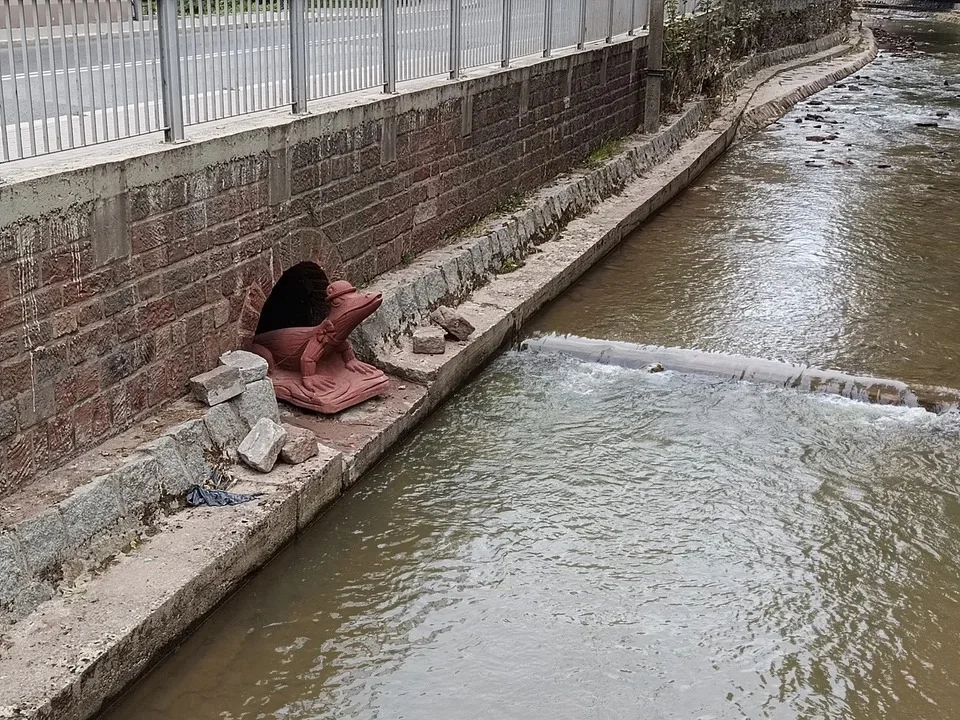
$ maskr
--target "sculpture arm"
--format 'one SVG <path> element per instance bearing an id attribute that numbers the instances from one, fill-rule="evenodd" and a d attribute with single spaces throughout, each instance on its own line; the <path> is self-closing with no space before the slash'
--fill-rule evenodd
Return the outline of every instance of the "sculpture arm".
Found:
<path id="1" fill-rule="evenodd" d="M 347 370 L 358 373 L 362 375 L 372 375 L 379 372 L 377 369 L 359 360 L 356 356 L 349 342 L 345 340 L 338 345 L 336 349 L 340 352 Z"/>

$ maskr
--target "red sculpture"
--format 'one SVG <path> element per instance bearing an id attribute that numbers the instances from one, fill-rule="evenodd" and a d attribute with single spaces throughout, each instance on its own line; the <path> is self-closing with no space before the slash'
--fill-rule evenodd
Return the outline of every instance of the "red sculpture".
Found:
<path id="1" fill-rule="evenodd" d="M 357 359 L 347 338 L 359 323 L 379 308 L 383 299 L 380 294 L 359 292 L 347 281 L 335 281 L 327 287 L 326 297 L 330 307 L 328 315 L 319 326 L 282 328 L 254 335 L 252 350 L 267 360 L 277 397 L 295 405 L 324 414 L 333 414 L 385 392 L 389 384 L 387 376 L 380 370 Z"/>

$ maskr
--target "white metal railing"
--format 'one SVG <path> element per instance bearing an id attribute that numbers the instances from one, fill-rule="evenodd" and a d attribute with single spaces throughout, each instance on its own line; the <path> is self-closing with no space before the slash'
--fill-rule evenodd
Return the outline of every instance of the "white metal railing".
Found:
<path id="1" fill-rule="evenodd" d="M 633 32 L 647 23 L 649 0 L 0 0 L 0 162 L 160 131 L 171 141 L 181 140 L 190 125 L 289 105 L 294 113 L 305 112 L 307 101 L 375 87 L 395 93 L 397 82 L 444 74 L 456 79 L 467 68 L 497 64 L 507 67 L 514 58 L 535 55 L 548 56 L 554 51 Z"/>

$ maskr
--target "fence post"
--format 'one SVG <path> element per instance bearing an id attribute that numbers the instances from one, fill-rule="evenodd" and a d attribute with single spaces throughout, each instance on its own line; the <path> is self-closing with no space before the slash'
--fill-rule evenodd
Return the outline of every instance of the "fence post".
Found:
<path id="1" fill-rule="evenodd" d="M 462 29 L 462 0 L 450 0 L 450 79 L 458 79 L 461 74 L 461 51 Z"/>
<path id="2" fill-rule="evenodd" d="M 176 0 L 159 0 L 158 7 L 159 42 L 161 85 L 165 141 L 170 142 L 178 142 L 184 140 L 184 119 L 182 86 L 180 70 L 180 51 Z"/>
<path id="3" fill-rule="evenodd" d="M 586 4 L 587 0 L 580 0 L 579 9 L 579 27 L 577 49 L 584 49 L 586 37 Z"/>
<path id="4" fill-rule="evenodd" d="M 503 14 L 502 31 L 501 66 L 505 68 L 509 66 L 511 47 L 510 49 L 511 38 L 512 0 L 503 0 Z"/>
<path id="5" fill-rule="evenodd" d="M 630 27 L 628 34 L 630 37 L 635 35 L 637 25 L 636 20 L 636 14 L 637 0 L 631 0 Z"/>
<path id="6" fill-rule="evenodd" d="M 606 39 L 605 38 L 606 43 L 612 43 L 614 32 L 614 14 L 615 10 L 614 5 L 614 0 L 608 0 L 608 25 Z"/>
<path id="7" fill-rule="evenodd" d="M 292 110 L 293 114 L 304 114 L 307 110 L 306 37 L 304 29 L 306 21 L 305 6 L 305 0 L 289 0 L 290 28 L 290 36 L 291 48 L 290 52 L 291 70 L 291 88 Z"/>
<path id="8" fill-rule="evenodd" d="M 649 27 L 646 80 L 645 87 L 644 132 L 650 134 L 654 133 L 659 129 L 661 97 L 661 85 L 663 74 L 662 62 L 664 41 L 664 0 L 651 0 L 649 7 Z"/>
<path id="9" fill-rule="evenodd" d="M 553 12 L 553 0 L 544 0 L 544 44 L 543 57 L 548 58 L 551 56 L 552 46 Z"/>
<path id="10" fill-rule="evenodd" d="M 382 18 L 383 64 L 384 93 L 396 93 L 397 71 L 397 37 L 396 30 L 397 0 L 381 0 Z"/>

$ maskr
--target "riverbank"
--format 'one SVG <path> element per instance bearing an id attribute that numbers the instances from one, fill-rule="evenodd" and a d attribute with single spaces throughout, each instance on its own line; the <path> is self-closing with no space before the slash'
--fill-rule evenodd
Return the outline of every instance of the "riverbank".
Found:
<path id="1" fill-rule="evenodd" d="M 851 41 L 831 40 L 779 51 L 754 59 L 731 77 L 730 88 L 752 72 L 756 73 L 712 119 L 708 101 L 693 102 L 654 137 L 629 137 L 614 155 L 533 194 L 519 211 L 489 221 L 490 233 L 425 256 L 406 268 L 379 278 L 374 287 L 385 292 L 384 310 L 362 332 L 367 349 L 396 377 L 389 400 L 358 407 L 332 422 L 290 412 L 286 420 L 311 428 L 330 449 L 324 456 L 305 465 L 280 468 L 268 476 L 243 475 L 238 490 L 264 493 L 258 503 L 227 509 L 205 509 L 175 514 L 163 522 L 157 535 L 66 596 L 53 599 L 11 629 L 0 662 L 0 708 L 11 717 L 72 719 L 89 717 L 148 668 L 250 574 L 334 500 L 501 347 L 532 314 L 548 303 L 630 232 L 683 189 L 732 143 L 746 121 L 755 126 L 773 117 L 781 103 L 792 103 L 859 69 L 873 58 L 876 48 L 868 31 Z M 463 300 L 460 309 L 478 329 L 470 342 L 448 348 L 447 355 L 425 358 L 412 354 L 404 328 L 425 315 L 430 282 L 450 283 L 454 276 Z M 490 268 L 494 248 L 505 246 L 522 260 L 518 269 Z M 502 271 L 484 283 L 490 270 Z"/>

